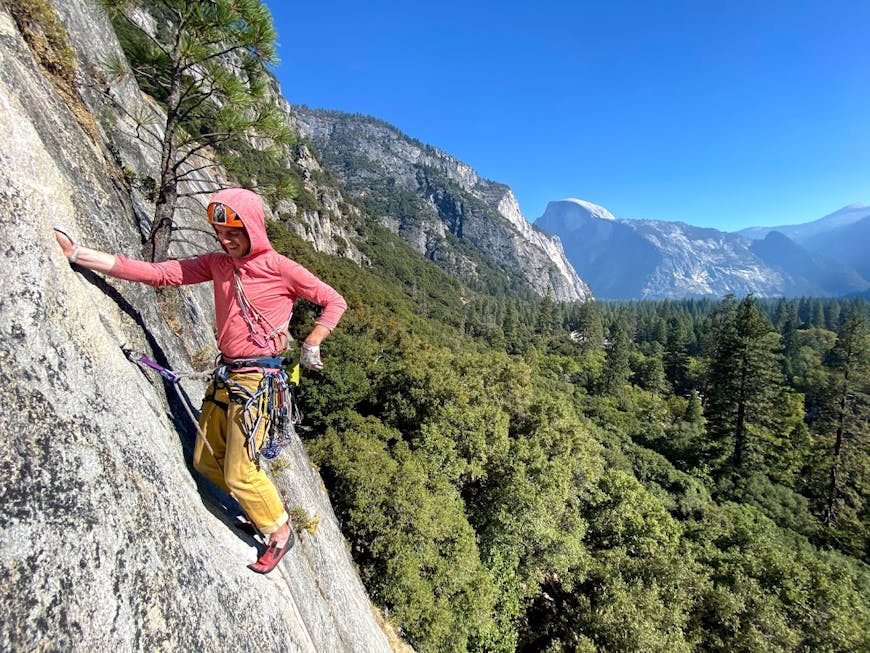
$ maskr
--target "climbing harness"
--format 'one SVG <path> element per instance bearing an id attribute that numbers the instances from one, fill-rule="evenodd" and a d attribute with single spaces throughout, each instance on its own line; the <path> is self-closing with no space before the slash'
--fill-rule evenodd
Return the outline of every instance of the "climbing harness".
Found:
<path id="1" fill-rule="evenodd" d="M 260 456 L 272 461 L 292 440 L 296 427 L 301 421 L 301 414 L 293 396 L 292 386 L 299 383 L 299 364 L 294 366 L 289 377 L 285 369 L 292 362 L 289 358 L 271 357 L 229 360 L 221 359 L 216 369 L 207 373 L 195 372 L 179 373 L 159 364 L 142 354 L 125 350 L 129 359 L 133 362 L 156 371 L 174 387 L 182 378 L 213 378 L 214 385 L 222 384 L 228 387 L 231 401 L 243 406 L 242 424 L 246 437 L 246 446 L 251 460 L 257 464 Z M 252 392 L 233 380 L 232 375 L 236 370 L 261 369 L 264 374 L 257 388 Z M 191 408 L 183 402 L 188 413 L 212 456 L 217 459 Z M 259 448 L 256 443 L 256 437 L 263 425 L 266 420 L 268 424 L 268 429 Z M 213 394 L 205 398 L 217 403 Z"/>
<path id="2" fill-rule="evenodd" d="M 291 361 L 278 357 L 222 361 L 215 372 L 215 384 L 222 381 L 244 399 L 242 418 L 243 427 L 247 438 L 247 446 L 250 459 L 256 463 L 261 455 L 267 459 L 273 459 L 290 442 L 295 431 L 295 426 L 300 420 L 300 414 L 294 402 L 290 382 L 284 369 Z M 238 269 L 234 267 L 233 275 L 236 300 L 243 318 L 249 330 L 249 338 L 257 347 L 269 348 L 276 353 L 282 348 L 281 337 L 286 331 L 292 317 L 292 308 L 286 321 L 280 327 L 275 327 L 260 313 L 247 296 Z M 253 393 L 231 379 L 230 369 L 264 368 L 263 376 L 258 387 Z M 255 440 L 264 420 L 268 420 L 268 430 L 259 449 Z M 298 384 L 298 363 L 292 376 Z"/>
<path id="3" fill-rule="evenodd" d="M 302 419 L 292 392 L 293 381 L 298 382 L 298 363 L 289 378 L 284 368 L 292 361 L 285 358 L 253 358 L 221 362 L 214 374 L 215 383 L 224 383 L 230 390 L 230 400 L 243 406 L 242 424 L 247 440 L 248 453 L 252 461 L 257 462 L 260 455 L 269 460 L 273 459 L 290 443 L 295 432 L 295 427 Z M 264 369 L 264 373 L 257 388 L 252 392 L 232 379 L 231 370 L 246 369 L 250 368 Z M 268 420 L 268 429 L 259 449 L 255 439 L 263 424 L 264 420 Z"/>

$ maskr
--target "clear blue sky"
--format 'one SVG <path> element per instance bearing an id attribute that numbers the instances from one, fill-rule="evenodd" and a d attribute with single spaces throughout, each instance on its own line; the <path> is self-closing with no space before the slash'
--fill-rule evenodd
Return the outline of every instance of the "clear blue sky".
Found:
<path id="1" fill-rule="evenodd" d="M 274 70 L 290 103 L 372 115 L 472 166 L 481 176 L 511 186 L 529 222 L 542 214 L 548 201 L 574 196 L 602 205 L 618 217 L 677 220 L 726 230 L 809 221 L 855 202 L 870 204 L 870 0 L 735 0 L 715 3 L 696 0 L 503 1 L 379 2 L 270 2 L 279 40 L 280 65 Z"/>

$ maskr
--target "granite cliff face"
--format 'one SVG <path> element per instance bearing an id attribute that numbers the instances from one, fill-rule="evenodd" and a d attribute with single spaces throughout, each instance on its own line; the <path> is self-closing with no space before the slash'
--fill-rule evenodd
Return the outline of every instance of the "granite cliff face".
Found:
<path id="1" fill-rule="evenodd" d="M 456 275 L 472 281 L 479 277 L 481 258 L 508 275 L 516 277 L 538 294 L 566 301 L 591 299 L 591 292 L 569 263 L 558 240 L 533 227 L 522 214 L 510 188 L 481 178 L 472 168 L 441 151 L 409 138 L 393 127 L 377 119 L 337 112 L 294 107 L 302 131 L 317 148 L 328 171 L 336 177 L 347 191 L 417 251 Z"/>
<path id="2" fill-rule="evenodd" d="M 152 207 L 138 181 L 154 173 L 156 152 L 133 135 L 135 128 L 117 104 L 131 111 L 147 106 L 133 82 L 110 82 L 101 72 L 101 59 L 120 50 L 111 27 L 89 1 L 54 2 L 53 11 L 65 27 L 76 65 L 72 82 L 48 71 L 35 55 L 40 42 L 27 43 L 5 5 L 0 4 L 0 190 L 4 292 L 0 296 L 0 476 L 0 502 L 5 507 L 0 543 L 2 577 L 0 649 L 84 651 L 388 651 L 392 649 L 357 575 L 317 472 L 312 469 L 298 440 L 270 468 L 288 505 L 321 519 L 316 535 L 305 533 L 275 573 L 260 577 L 244 567 L 258 555 L 254 542 L 230 526 L 237 510 L 232 500 L 199 480 L 189 465 L 193 429 L 187 410 L 191 398 L 197 407 L 204 383 L 190 379 L 173 387 L 130 363 L 121 347 L 136 349 L 180 371 L 213 353 L 211 293 L 203 286 L 158 294 L 146 287 L 109 279 L 69 266 L 54 242 L 52 225 L 62 224 L 84 244 L 137 256 Z M 188 255 L 215 247 L 210 234 L 201 227 L 202 199 L 189 198 L 176 215 L 185 237 L 177 240 L 173 255 Z M 168 302 L 177 321 L 163 319 Z"/>
<path id="3" fill-rule="evenodd" d="M 587 280 L 596 296 L 608 299 L 670 299 L 705 296 L 721 297 L 731 293 L 742 296 L 750 293 L 760 297 L 839 294 L 863 290 L 870 284 L 856 272 L 834 261 L 812 254 L 776 231 L 765 241 L 753 241 L 743 236 L 677 222 L 617 219 L 602 207 L 576 199 L 549 202 L 545 213 L 534 223 L 542 229 L 560 237 L 568 258 L 581 276 Z"/>

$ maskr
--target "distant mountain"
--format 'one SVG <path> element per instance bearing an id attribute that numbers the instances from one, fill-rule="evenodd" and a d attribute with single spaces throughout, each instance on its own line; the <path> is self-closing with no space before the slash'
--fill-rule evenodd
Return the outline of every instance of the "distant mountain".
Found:
<path id="1" fill-rule="evenodd" d="M 467 282 L 495 291 L 522 290 L 564 301 L 591 299 L 591 291 L 570 264 L 558 239 L 533 227 L 522 214 L 510 187 L 483 179 L 470 167 L 442 151 L 410 138 L 394 127 L 378 119 L 334 111 L 314 110 L 299 106 L 294 108 L 302 134 L 313 143 L 327 171 L 339 181 L 343 188 L 383 224 L 400 236 L 417 251 Z"/>
<path id="2" fill-rule="evenodd" d="M 851 267 L 864 279 L 870 280 L 870 206 L 856 202 L 820 219 L 803 224 L 774 227 L 751 227 L 737 233 L 755 239 L 760 239 L 775 231 L 785 234 L 809 251 L 824 258 L 836 261 L 843 267 Z"/>
<path id="3" fill-rule="evenodd" d="M 618 219 L 605 208 L 577 198 L 551 202 L 533 227 L 523 216 L 509 186 L 482 179 L 471 167 L 432 146 L 423 144 L 377 118 L 294 106 L 300 132 L 316 149 L 325 170 L 372 216 L 407 242 L 415 250 L 473 286 L 495 292 L 532 292 L 562 300 L 586 300 L 593 296 L 617 299 L 650 299 L 753 294 L 760 297 L 863 293 L 870 285 L 866 246 L 870 224 L 870 207 L 857 203 L 810 223 L 773 228 L 756 227 L 734 234 L 677 222 Z"/>
<path id="4" fill-rule="evenodd" d="M 589 284 L 597 297 L 617 299 L 652 299 L 753 294 L 757 296 L 836 295 L 865 290 L 870 284 L 855 271 L 811 253 L 781 233 L 773 233 L 759 241 L 713 229 L 696 227 L 680 222 L 617 219 L 604 208 L 581 200 L 568 199 L 549 203 L 544 214 L 536 220 L 535 225 L 560 237 L 567 256 L 576 270 Z"/>
<path id="5" fill-rule="evenodd" d="M 834 260 L 809 251 L 785 235 L 777 231 L 771 231 L 764 239 L 752 242 L 750 249 L 767 265 L 784 273 L 790 281 L 790 294 L 814 296 L 833 294 L 843 294 L 862 290 L 870 286 L 860 273 L 853 268 Z"/>
<path id="6" fill-rule="evenodd" d="M 535 225 L 547 232 L 559 236 L 567 257 L 579 274 L 590 286 L 598 298 L 635 298 L 644 296 L 645 281 L 654 271 L 663 258 L 654 245 L 649 242 L 628 225 L 616 220 L 612 214 L 602 207 L 577 199 L 569 199 L 549 203 L 543 216 L 536 220 Z"/>
<path id="7" fill-rule="evenodd" d="M 741 230 L 738 234 L 754 240 L 761 240 L 770 232 L 777 231 L 805 246 L 809 246 L 814 239 L 830 231 L 848 226 L 870 216 L 870 206 L 858 203 L 854 203 L 817 220 L 801 224 L 772 227 L 752 227 Z"/>
<path id="8" fill-rule="evenodd" d="M 868 215 L 862 219 L 830 230 L 813 238 L 808 246 L 814 251 L 827 257 L 834 258 L 843 264 L 852 267 L 866 279 L 870 280 L 870 208 L 868 208 Z"/>

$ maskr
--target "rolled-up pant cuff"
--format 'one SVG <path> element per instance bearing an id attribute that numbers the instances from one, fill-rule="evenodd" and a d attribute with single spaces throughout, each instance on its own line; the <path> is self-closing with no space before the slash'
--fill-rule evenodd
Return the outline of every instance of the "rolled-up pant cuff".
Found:
<path id="1" fill-rule="evenodd" d="M 261 533 L 268 535 L 280 529 L 283 525 L 289 521 L 289 517 L 288 513 L 284 510 L 278 520 L 272 524 L 268 526 L 264 527 L 258 527 Z"/>

